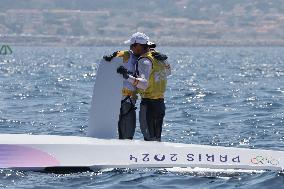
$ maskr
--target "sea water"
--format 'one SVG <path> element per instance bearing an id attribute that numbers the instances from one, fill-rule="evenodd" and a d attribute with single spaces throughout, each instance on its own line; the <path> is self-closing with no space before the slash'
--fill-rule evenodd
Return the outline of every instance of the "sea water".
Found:
<path id="1" fill-rule="evenodd" d="M 278 47 L 179 47 L 162 47 L 157 49 L 168 55 L 172 70 L 172 74 L 168 79 L 168 85 L 166 95 L 166 113 L 162 136 L 162 141 L 233 147 L 279 150 L 284 150 L 284 47 Z M 126 49 L 126 47 L 13 47 L 13 55 L 5 56 L 0 56 L 0 133 L 54 134 L 59 135 L 74 135 L 84 136 L 86 132 L 92 93 L 99 61 L 103 55 L 111 53 L 116 50 Z M 88 172 L 65 174 L 59 174 L 17 171 L 13 170 L 0 170 L 0 188 L 169 188 L 284 188 L 284 173 L 272 172 L 249 172 L 241 173 L 233 171 L 227 172 L 213 172 L 201 170 L 193 170 L 142 169 L 137 170 L 121 169 L 111 169 L 97 172 Z M 135 139 L 142 140 L 138 121 Z"/>

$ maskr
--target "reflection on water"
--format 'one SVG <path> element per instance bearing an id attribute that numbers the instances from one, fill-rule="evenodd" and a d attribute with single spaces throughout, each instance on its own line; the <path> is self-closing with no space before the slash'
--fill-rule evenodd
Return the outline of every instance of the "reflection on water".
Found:
<path id="1" fill-rule="evenodd" d="M 168 82 L 168 89 L 166 95 L 166 116 L 163 131 L 163 141 L 200 144 L 283 150 L 284 144 L 284 114 L 283 110 L 284 102 L 284 48 L 173 48 L 169 47 L 158 49 L 167 54 L 173 70 Z M 12 55 L 0 58 L 0 125 L 1 133 L 22 133 L 72 135 L 85 135 L 87 125 L 93 85 L 99 60 L 102 56 L 120 48 L 116 47 L 108 48 L 103 47 L 85 48 L 59 48 L 35 47 L 26 48 L 16 47 Z M 0 170 L 0 187 L 17 188 L 50 188 L 54 187 L 67 188 L 75 188 L 100 187 L 115 188 L 133 186 L 140 188 L 150 187 L 161 188 L 182 188 L 190 186 L 194 188 L 282 188 L 284 176 L 276 173 L 256 173 L 212 174 L 173 172 L 162 170 L 145 169 L 147 170 L 117 170 L 95 173 L 81 173 L 65 175 L 60 175 L 4 170 Z M 143 139 L 138 126 L 135 138 Z"/>

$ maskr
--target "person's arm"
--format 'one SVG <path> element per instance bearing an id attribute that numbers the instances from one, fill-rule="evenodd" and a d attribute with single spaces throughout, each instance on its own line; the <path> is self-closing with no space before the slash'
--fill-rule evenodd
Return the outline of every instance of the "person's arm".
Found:
<path id="1" fill-rule="evenodd" d="M 132 82 L 132 85 L 140 89 L 145 90 L 148 86 L 148 81 L 146 79 L 142 78 L 137 78 L 131 75 L 129 75 L 129 78 L 127 79 L 131 84 Z"/>
<path id="2" fill-rule="evenodd" d="M 167 60 L 164 61 L 165 65 L 166 74 L 167 76 L 171 75 L 171 67 Z"/>
<path id="3" fill-rule="evenodd" d="M 129 78 L 127 80 L 133 84 L 135 86 L 140 89 L 144 90 L 148 88 L 148 82 L 150 75 L 152 67 L 152 64 L 150 60 L 146 58 L 143 58 L 138 61 L 138 67 L 139 75 L 136 79 L 134 76 L 129 75 Z"/>

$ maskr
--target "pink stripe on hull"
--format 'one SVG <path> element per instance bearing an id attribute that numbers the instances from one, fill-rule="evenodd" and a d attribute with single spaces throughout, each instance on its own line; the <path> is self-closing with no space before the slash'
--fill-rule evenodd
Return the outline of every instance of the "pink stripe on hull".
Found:
<path id="1" fill-rule="evenodd" d="M 30 147 L 22 145 L 15 145 L 4 144 L 0 145 L 0 168 L 14 168 L 35 167 L 48 167 L 59 166 L 60 164 L 58 160 L 51 155 L 43 151 Z"/>

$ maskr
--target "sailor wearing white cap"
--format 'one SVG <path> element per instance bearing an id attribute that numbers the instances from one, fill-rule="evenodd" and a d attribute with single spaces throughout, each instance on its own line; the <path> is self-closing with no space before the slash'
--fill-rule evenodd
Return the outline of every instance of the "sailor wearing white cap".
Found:
<path id="1" fill-rule="evenodd" d="M 135 69 L 137 62 L 138 57 L 144 52 L 145 47 L 144 45 L 148 46 L 149 44 L 153 49 L 155 46 L 155 44 L 148 41 L 149 38 L 143 33 L 138 32 L 133 34 L 129 40 L 124 42 L 130 46 L 130 50 L 117 51 L 112 54 L 108 56 L 102 57 L 107 61 L 111 61 L 113 57 L 119 57 L 123 58 L 123 62 L 124 62 L 123 66 L 118 69 L 118 71 L 122 70 L 126 72 L 123 77 L 126 79 L 123 82 L 122 96 L 120 114 L 119 118 L 118 127 L 119 139 L 133 139 L 135 131 L 136 125 L 136 111 L 135 113 L 136 108 L 135 106 L 137 98 L 137 87 L 132 84 L 128 79 L 128 74 L 135 75 Z"/>
<path id="2" fill-rule="evenodd" d="M 126 44 L 130 44 L 140 56 L 136 65 L 135 74 L 131 75 L 126 68 L 122 67 L 118 68 L 117 72 L 123 75 L 124 78 L 134 86 L 137 87 L 137 90 L 141 97 L 141 102 L 140 107 L 139 118 L 141 131 L 144 137 L 144 140 L 151 141 L 161 141 L 161 136 L 163 121 L 165 114 L 164 94 L 166 89 L 167 77 L 171 72 L 170 66 L 167 62 L 167 56 L 158 52 L 152 49 L 156 47 L 154 43 L 149 41 L 149 37 L 143 33 L 138 32 L 132 35 L 130 39 L 125 42 Z"/>

